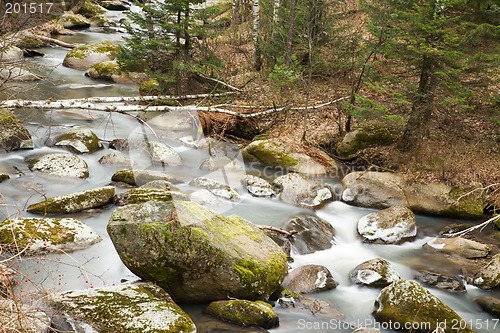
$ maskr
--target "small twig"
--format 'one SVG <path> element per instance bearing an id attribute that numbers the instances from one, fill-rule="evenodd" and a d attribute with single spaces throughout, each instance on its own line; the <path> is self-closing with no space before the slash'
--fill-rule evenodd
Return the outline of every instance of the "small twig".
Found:
<path id="1" fill-rule="evenodd" d="M 264 230 L 270 230 L 279 233 L 283 235 L 287 238 L 289 238 L 293 237 L 293 235 L 297 234 L 297 231 L 295 230 L 288 231 L 278 228 L 272 226 L 262 225 L 258 225 L 259 229 Z"/>

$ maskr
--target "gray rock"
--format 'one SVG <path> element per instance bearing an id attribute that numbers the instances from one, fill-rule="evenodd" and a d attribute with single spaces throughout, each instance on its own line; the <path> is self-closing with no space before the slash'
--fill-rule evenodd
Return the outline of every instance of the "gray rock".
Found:
<path id="1" fill-rule="evenodd" d="M 452 238 L 435 238 L 423 245 L 424 249 L 429 249 L 448 254 L 452 254 L 471 259 L 472 258 L 481 258 L 487 256 L 491 249 L 488 245 L 460 237 L 456 237 Z"/>
<path id="2" fill-rule="evenodd" d="M 293 150 L 288 146 L 277 140 L 257 140 L 250 143 L 243 151 L 244 158 L 249 161 L 256 161 L 265 166 L 270 166 L 304 174 L 315 175 L 324 174 L 337 169 L 336 163 L 327 155 L 321 152 L 317 152 L 327 166 L 326 166 L 307 155 Z"/>
<path id="3" fill-rule="evenodd" d="M 336 288 L 338 284 L 334 279 L 330 271 L 325 267 L 321 265 L 313 265 L 311 264 L 298 267 L 291 271 L 289 273 L 285 278 L 282 284 L 284 288 L 294 292 L 303 294 L 312 293 L 329 290 Z"/>
<path id="4" fill-rule="evenodd" d="M 315 216 L 301 215 L 294 217 L 285 223 L 282 228 L 287 231 L 294 231 L 296 232 L 291 240 L 293 249 L 300 255 L 314 253 L 314 252 L 328 249 L 332 247 L 334 240 L 335 230 L 331 224 Z"/>
<path id="5" fill-rule="evenodd" d="M 66 67 L 78 69 L 85 70 L 96 64 L 101 62 L 114 60 L 119 51 L 119 46 L 115 45 L 108 41 L 104 41 L 98 43 L 74 47 L 64 58 L 63 65 Z"/>
<path id="6" fill-rule="evenodd" d="M 0 326 L 4 332 L 19 332 L 42 333 L 48 332 L 51 321 L 47 314 L 30 306 L 19 303 L 9 299 L 0 299 Z"/>
<path id="7" fill-rule="evenodd" d="M 334 196 L 329 186 L 324 185 L 303 175 L 295 173 L 288 173 L 288 174 L 278 177 L 273 182 L 273 186 L 279 198 L 286 203 L 299 207 L 310 208 L 314 208 L 319 206 L 324 203 L 332 200 Z"/>
<path id="8" fill-rule="evenodd" d="M 293 293 L 285 289 L 281 293 L 277 301 L 277 305 L 279 306 L 284 310 L 303 316 L 308 316 L 313 319 L 318 318 L 332 320 L 341 320 L 345 315 L 339 311 L 326 301 Z"/>
<path id="9" fill-rule="evenodd" d="M 349 273 L 350 280 L 354 283 L 374 287 L 385 287 L 394 282 L 400 279 L 400 277 L 396 270 L 392 267 L 391 263 L 384 259 L 380 258 L 376 258 L 364 262 L 357 266 Z"/>
<path id="10" fill-rule="evenodd" d="M 217 157 L 210 157 L 203 161 L 200 167 L 201 170 L 214 171 L 219 169 L 230 170 L 241 170 L 244 168 L 240 165 L 239 165 L 237 160 L 232 160 L 226 156 L 219 156 Z"/>
<path id="11" fill-rule="evenodd" d="M 265 180 L 259 177 L 251 175 L 246 175 L 241 181 L 242 186 L 253 196 L 258 197 L 271 197 L 276 195 L 270 184 Z"/>
<path id="12" fill-rule="evenodd" d="M 66 195 L 58 196 L 46 199 L 40 202 L 28 206 L 27 211 L 32 213 L 41 214 L 55 214 L 74 213 L 89 209 L 101 207 L 107 205 L 115 195 L 115 188 L 112 186 L 107 186 L 103 187 L 97 188 Z"/>
<path id="13" fill-rule="evenodd" d="M 112 177 L 112 181 L 117 182 L 122 182 L 126 184 L 136 186 L 140 186 L 145 184 L 151 181 L 158 180 L 164 180 L 176 184 L 183 182 L 183 180 L 159 171 L 146 170 L 132 169 L 128 168 L 115 172 Z"/>
<path id="14" fill-rule="evenodd" d="M 462 293 L 467 292 L 466 288 L 462 280 L 454 276 L 447 275 L 433 272 L 423 271 L 418 273 L 415 277 L 416 280 L 426 285 L 452 292 Z"/>
<path id="15" fill-rule="evenodd" d="M 110 153 L 104 155 L 98 160 L 99 164 L 120 167 L 131 167 L 136 164 L 133 160 L 117 154 L 115 153 Z"/>
<path id="16" fill-rule="evenodd" d="M 261 327 L 265 329 L 270 329 L 279 326 L 279 319 L 275 312 L 272 310 L 272 306 L 268 303 L 261 301 L 235 300 L 223 300 L 210 303 L 206 310 L 206 312 L 224 321 L 230 322 L 237 325 L 244 326 L 254 326 Z"/>
<path id="17" fill-rule="evenodd" d="M 164 143 L 160 142 L 152 141 L 153 142 L 148 142 L 147 147 L 148 152 L 150 155 L 152 163 L 155 164 L 170 166 L 178 166 L 182 165 L 182 160 L 178 153 L 177 153 L 170 147 Z"/>
<path id="18" fill-rule="evenodd" d="M 205 205 L 216 206 L 220 205 L 224 202 L 220 198 L 208 190 L 204 189 L 200 189 L 190 194 L 190 199 L 195 202 L 201 205 Z"/>
<path id="19" fill-rule="evenodd" d="M 500 299 L 496 297 L 490 296 L 481 296 L 474 299 L 474 301 L 481 306 L 481 308 L 487 312 L 492 314 L 498 318 L 500 317 Z"/>
<path id="20" fill-rule="evenodd" d="M 15 46 L 7 46 L 4 42 L 0 42 L 0 63 L 10 62 L 14 62 L 22 60 L 24 56 L 23 50 Z"/>
<path id="21" fill-rule="evenodd" d="M 70 131 L 64 133 L 56 138 L 55 146 L 63 147 L 80 154 L 87 153 L 91 153 L 103 148 L 102 145 L 98 137 L 90 129 L 86 128 L 77 128 Z"/>
<path id="22" fill-rule="evenodd" d="M 153 200 L 158 201 L 170 201 L 179 200 L 184 201 L 189 200 L 189 196 L 181 192 L 179 188 L 164 180 L 155 180 L 147 183 L 138 188 L 133 188 L 126 192 L 118 196 L 119 198 L 120 205 L 140 203 Z"/>
<path id="23" fill-rule="evenodd" d="M 127 139 L 120 139 L 116 138 L 111 141 L 110 146 L 109 144 L 110 149 L 114 149 L 119 151 L 128 152 L 129 150 L 129 143 Z"/>
<path id="24" fill-rule="evenodd" d="M 59 23 L 66 29 L 84 29 L 90 27 L 90 22 L 87 18 L 80 14 L 76 14 L 72 12 L 66 12 L 58 18 Z"/>
<path id="25" fill-rule="evenodd" d="M 291 243 L 289 239 L 289 238 L 283 236 L 283 234 L 279 233 L 279 232 L 267 229 L 264 229 L 264 231 L 281 249 L 285 254 L 287 257 L 287 261 L 289 262 L 293 262 L 293 258 L 291 256 Z"/>
<path id="26" fill-rule="evenodd" d="M 401 279 L 394 282 L 388 286 L 382 289 L 376 301 L 376 309 L 373 315 L 378 321 L 412 325 L 411 327 L 417 328 L 421 323 L 425 323 L 431 327 L 419 326 L 422 328 L 414 331 L 424 333 L 436 329 L 438 325 L 443 328 L 445 333 L 474 333 L 474 331 L 468 327 L 457 330 L 452 323 L 460 323 L 462 320 L 459 315 L 415 281 Z"/>
<path id="27" fill-rule="evenodd" d="M 51 153 L 40 156 L 31 156 L 26 158 L 30 171 L 36 171 L 64 178 L 68 177 L 77 178 L 81 178 L 81 179 L 89 177 L 89 172 L 87 163 L 78 157 L 68 153 Z"/>
<path id="28" fill-rule="evenodd" d="M 483 289 L 491 289 L 496 287 L 500 285 L 500 254 L 496 254 L 489 263 L 484 266 L 480 270 L 475 276 L 473 281 L 475 285 Z"/>
<path id="29" fill-rule="evenodd" d="M 39 81 L 41 77 L 35 75 L 25 68 L 12 66 L 14 67 L 0 68 L 0 80 L 6 82 L 4 81 L 17 82 L 26 82 Z"/>
<path id="30" fill-rule="evenodd" d="M 74 290 L 51 295 L 50 299 L 55 307 L 69 316 L 91 326 L 92 331 L 105 332 L 116 332 L 139 333 L 153 332 L 164 333 L 177 333 L 181 332 L 196 333 L 196 328 L 193 322 L 181 308 L 173 302 L 170 296 L 162 289 L 151 283 L 134 283 L 136 284 L 122 285 L 82 290 Z"/>
<path id="31" fill-rule="evenodd" d="M 369 214 L 360 219 L 357 227 L 358 233 L 368 241 L 373 242 L 387 244 L 397 244 L 413 238 L 415 237 L 417 233 L 416 220 L 414 214 L 409 208 L 402 206 L 394 206 L 380 211 Z"/>
<path id="32" fill-rule="evenodd" d="M 102 240 L 100 236 L 91 228 L 81 221 L 71 218 L 17 218 L 15 219 L 5 220 L 0 223 L 0 243 L 7 248 L 14 246 L 18 249 L 22 249 L 26 248 L 26 252 L 30 254 L 35 254 L 49 252 L 63 251 L 67 252 L 86 248 Z"/>
<path id="33" fill-rule="evenodd" d="M 23 149 L 29 149 L 33 148 L 33 144 L 30 133 L 28 131 L 24 126 L 21 120 L 12 112 L 6 109 L 0 109 L 0 153 L 5 152 L 9 152 L 14 150 Z"/>
<path id="34" fill-rule="evenodd" d="M 153 281 L 166 290 L 175 300 L 183 302 L 200 302 L 224 299 L 231 297 L 250 300 L 265 299 L 278 287 L 286 274 L 287 268 L 286 257 L 276 244 L 258 228 L 240 217 L 218 215 L 193 202 L 185 201 L 167 202 L 150 201 L 142 204 L 133 204 L 118 208 L 113 212 L 107 227 L 108 233 L 122 261 L 136 275 L 144 279 Z"/>
<path id="35" fill-rule="evenodd" d="M 233 201 L 238 201 L 240 197 L 238 193 L 233 189 L 229 186 L 222 183 L 218 181 L 204 177 L 198 177 L 189 182 L 189 184 L 196 187 L 208 190 L 209 191 L 216 196 L 224 198 Z"/>
<path id="36" fill-rule="evenodd" d="M 382 209 L 397 205 L 400 206 L 408 206 L 406 198 L 403 190 L 404 186 L 404 181 L 401 176 L 393 173 L 366 171 L 368 172 L 351 172 L 342 179 L 342 185 L 344 189 L 342 195 L 342 200 L 347 203 L 357 206 Z"/>

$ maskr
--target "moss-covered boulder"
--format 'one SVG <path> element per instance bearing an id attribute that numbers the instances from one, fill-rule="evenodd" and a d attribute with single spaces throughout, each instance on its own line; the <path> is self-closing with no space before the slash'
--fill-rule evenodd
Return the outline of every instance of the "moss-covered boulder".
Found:
<path id="1" fill-rule="evenodd" d="M 351 172 L 342 179 L 343 192 L 342 193 L 342 200 L 349 204 L 357 206 L 382 209 L 397 205 L 409 206 L 408 205 L 403 189 L 404 187 L 404 179 L 399 175 L 393 173 L 383 172 L 377 172 L 368 171 L 364 172 Z"/>
<path id="2" fill-rule="evenodd" d="M 82 179 L 89 177 L 89 170 L 86 162 L 78 157 L 68 153 L 50 153 L 48 154 L 29 156 L 24 160 L 28 163 L 28 166 L 31 171 L 35 171 L 59 177 L 83 178 Z"/>
<path id="3" fill-rule="evenodd" d="M 158 180 L 147 183 L 142 186 L 138 188 L 133 188 L 126 192 L 118 196 L 121 204 L 130 204 L 146 202 L 151 200 L 160 201 L 169 201 L 176 200 L 187 201 L 190 197 L 186 194 L 181 192 L 179 188 L 172 184 L 164 180 Z"/>
<path id="4" fill-rule="evenodd" d="M 3 247 L 18 251 L 26 248 L 27 253 L 33 254 L 38 253 L 62 251 L 66 252 L 86 248 L 102 240 L 101 237 L 91 228 L 81 221 L 70 218 L 18 218 L 14 219 L 7 219 L 0 223 L 0 243 Z"/>
<path id="5" fill-rule="evenodd" d="M 133 169 L 129 168 L 115 172 L 112 177 L 112 181 L 117 182 L 122 182 L 129 185 L 138 186 L 144 185 L 148 182 L 156 180 L 165 180 L 175 184 L 182 182 L 182 180 L 170 175 L 157 171 Z"/>
<path id="6" fill-rule="evenodd" d="M 178 153 L 173 150 L 173 149 L 163 142 L 152 141 L 147 143 L 147 150 L 151 158 L 151 162 L 157 165 L 174 166 L 178 166 L 182 165 L 182 160 Z"/>
<path id="7" fill-rule="evenodd" d="M 113 212 L 107 227 L 111 239 L 122 261 L 133 273 L 142 278 L 156 283 L 167 291 L 176 301 L 187 302 L 200 302 L 218 300 L 230 297 L 253 300 L 266 299 L 281 283 L 287 271 L 286 257 L 276 244 L 258 228 L 249 222 L 237 216 L 224 216 L 216 214 L 195 203 L 187 201 L 166 202 L 151 201 L 140 204 L 133 204 L 118 208 Z"/>
<path id="8" fill-rule="evenodd" d="M 431 332 L 439 326 L 446 333 L 475 333 L 472 329 L 465 325 L 466 324 L 457 313 L 428 291 L 423 288 L 418 282 L 401 279 L 392 283 L 381 291 L 375 303 L 376 309 L 373 315 L 378 320 L 384 322 L 392 322 L 394 327 L 394 323 L 398 323 L 403 326 L 408 325 L 413 328 L 413 332 L 426 333 Z M 462 322 L 463 326 L 459 325 Z"/>
<path id="9" fill-rule="evenodd" d="M 337 167 L 334 161 L 324 153 L 318 152 L 316 153 L 321 156 L 321 163 L 306 154 L 297 152 L 278 140 L 257 140 L 250 143 L 243 151 L 243 156 L 247 161 L 251 162 L 255 161 L 265 166 L 270 166 L 304 174 L 315 175 L 326 174 L 337 169 Z"/>
<path id="10" fill-rule="evenodd" d="M 294 231 L 293 238 L 290 239 L 293 249 L 299 254 L 304 255 L 331 248 L 333 246 L 335 231 L 333 227 L 330 223 L 315 216 L 307 215 L 299 215 L 293 217 L 282 225 L 282 229 L 290 232 Z"/>
<path id="11" fill-rule="evenodd" d="M 358 222 L 357 231 L 366 241 L 384 244 L 397 244 L 411 239 L 415 237 L 417 233 L 416 218 L 412 211 L 408 208 L 404 206 L 394 206 L 367 215 L 361 218 Z"/>
<path id="12" fill-rule="evenodd" d="M 101 207 L 107 205 L 115 195 L 115 189 L 112 185 L 103 187 L 92 189 L 67 195 L 53 197 L 28 206 L 27 211 L 36 214 L 56 214 L 73 213 L 89 209 Z"/>
<path id="13" fill-rule="evenodd" d="M 271 197 L 276 195 L 270 183 L 263 179 L 259 177 L 251 175 L 246 175 L 241 181 L 242 186 L 253 196 L 258 197 Z"/>
<path id="14" fill-rule="evenodd" d="M 356 284 L 364 285 L 372 287 L 385 287 L 394 282 L 400 279 L 398 272 L 393 268 L 390 262 L 384 259 L 380 258 L 376 258 L 369 260 L 362 263 L 357 266 L 350 272 L 349 277 L 352 282 Z"/>
<path id="15" fill-rule="evenodd" d="M 119 46 L 116 45 L 108 41 L 104 41 L 102 42 L 80 46 L 72 49 L 64 58 L 63 65 L 70 68 L 85 70 L 98 63 L 114 60 L 119 52 Z"/>
<path id="16" fill-rule="evenodd" d="M 222 320 L 242 326 L 256 326 L 268 329 L 279 326 L 279 318 L 272 309 L 271 305 L 265 302 L 261 301 L 235 300 L 224 300 L 212 302 L 206 309 L 206 312 Z"/>
<path id="17" fill-rule="evenodd" d="M 115 11 L 124 11 L 129 9 L 129 6 L 127 2 L 119 0 L 99 0 L 99 4 L 103 7 L 108 10 Z"/>
<path id="18" fill-rule="evenodd" d="M 80 14 L 88 18 L 98 15 L 106 13 L 106 9 L 94 1 L 90 0 L 86 0 L 84 4 L 77 13 Z"/>
<path id="19" fill-rule="evenodd" d="M 87 128 L 76 128 L 60 135 L 56 138 L 55 143 L 56 146 L 63 147 L 80 154 L 87 153 L 91 153 L 103 148 L 99 139 L 96 134 Z"/>
<path id="20" fill-rule="evenodd" d="M 121 70 L 116 60 L 112 60 L 98 63 L 92 66 L 86 71 L 85 76 L 95 79 L 109 81 L 117 83 L 129 83 L 134 82 L 132 78 Z"/>
<path id="21" fill-rule="evenodd" d="M 49 332 L 51 321 L 49 316 L 44 312 L 30 305 L 25 305 L 10 299 L 0 299 L 0 328 L 2 328 L 2 332 L 17 332 L 44 333 Z"/>
<path id="22" fill-rule="evenodd" d="M 233 201 L 238 201 L 240 197 L 238 193 L 232 188 L 230 186 L 216 180 L 204 177 L 198 177 L 190 181 L 190 185 L 200 188 L 205 189 L 209 191 L 216 196 Z"/>
<path id="23" fill-rule="evenodd" d="M 300 266 L 292 270 L 285 278 L 282 284 L 283 287 L 295 293 L 305 294 L 319 292 L 329 290 L 336 288 L 338 284 L 334 279 L 330 271 L 325 266 L 310 264 L 308 265 Z"/>
<path id="24" fill-rule="evenodd" d="M 76 14 L 72 12 L 66 12 L 58 18 L 59 23 L 66 29 L 84 29 L 90 27 L 90 21 L 84 16 L 80 14 Z"/>
<path id="25" fill-rule="evenodd" d="M 121 333 L 196 333 L 196 328 L 193 322 L 179 306 L 175 304 L 167 293 L 156 285 L 149 283 L 137 283 L 131 284 L 81 290 L 76 290 L 50 295 L 49 299 L 54 307 L 69 317 L 85 324 L 88 332 L 89 326 L 91 331 Z"/>
<path id="26" fill-rule="evenodd" d="M 491 289 L 496 287 L 500 285 L 500 254 L 496 254 L 488 264 L 481 268 L 479 272 L 475 275 L 473 280 L 474 284 L 482 289 Z"/>
<path id="27" fill-rule="evenodd" d="M 23 149 L 29 149 L 33 148 L 33 144 L 30 133 L 28 131 L 24 126 L 21 120 L 12 112 L 6 109 L 0 109 L 0 153 L 5 152 L 9 152 L 14 150 Z"/>
<path id="28" fill-rule="evenodd" d="M 422 246 L 427 249 L 437 251 L 443 253 L 455 255 L 470 259 L 475 258 L 479 258 L 486 257 L 490 251 L 491 247 L 485 244 L 464 238 L 460 237 L 456 237 L 452 238 L 434 238 Z"/>
<path id="29" fill-rule="evenodd" d="M 329 186 L 303 175 L 296 173 L 289 173 L 285 175 L 277 177 L 272 184 L 279 199 L 286 203 L 299 207 L 310 208 L 315 208 L 325 203 L 334 199 L 333 191 Z"/>
<path id="30" fill-rule="evenodd" d="M 500 318 L 500 298 L 495 297 L 491 296 L 481 296 L 474 299 L 475 302 L 480 305 L 482 309 L 483 309 L 487 312 L 492 314 L 498 318 Z"/>

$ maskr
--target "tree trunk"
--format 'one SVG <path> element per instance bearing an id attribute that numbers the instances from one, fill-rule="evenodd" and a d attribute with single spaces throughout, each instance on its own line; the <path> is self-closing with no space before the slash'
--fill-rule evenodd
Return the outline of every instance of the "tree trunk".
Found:
<path id="1" fill-rule="evenodd" d="M 293 39 L 293 35 L 295 23 L 295 14 L 296 0 L 291 0 L 290 7 L 290 16 L 288 30 L 286 45 L 286 51 L 285 64 L 289 69 L 291 65 L 292 47 Z"/>
<path id="2" fill-rule="evenodd" d="M 255 50 L 254 53 L 254 68 L 259 71 L 262 67 L 261 52 L 259 37 L 260 27 L 259 4 L 259 0 L 253 0 L 253 41 Z"/>
<path id="3" fill-rule="evenodd" d="M 240 5 L 241 7 L 240 1 L 242 0 L 233 0 L 232 3 L 232 18 L 231 23 L 233 27 L 234 27 L 240 24 L 241 23 L 240 16 Z"/>
<path id="4" fill-rule="evenodd" d="M 434 75 L 435 67 L 433 59 L 429 58 L 428 56 L 424 55 L 421 63 L 419 85 L 417 95 L 412 105 L 412 109 L 402 138 L 401 148 L 404 152 L 410 150 L 416 147 L 418 141 L 424 137 L 427 125 L 431 117 L 433 108 L 434 92 Z"/>

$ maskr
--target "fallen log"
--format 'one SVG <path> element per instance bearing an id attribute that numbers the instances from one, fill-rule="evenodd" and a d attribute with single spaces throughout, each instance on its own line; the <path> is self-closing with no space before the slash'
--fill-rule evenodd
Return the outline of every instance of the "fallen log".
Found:
<path id="1" fill-rule="evenodd" d="M 44 36 L 37 35 L 34 37 L 40 39 L 40 40 L 48 43 L 57 45 L 63 47 L 68 48 L 72 48 L 70 49 L 77 47 L 77 45 L 69 43 L 64 42 L 56 39 Z"/>

